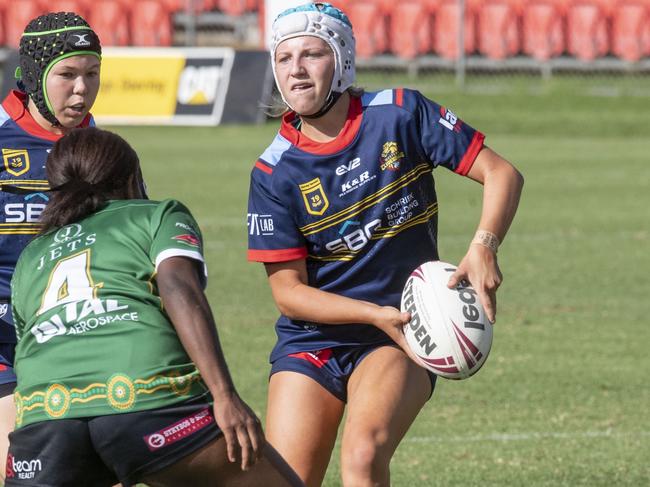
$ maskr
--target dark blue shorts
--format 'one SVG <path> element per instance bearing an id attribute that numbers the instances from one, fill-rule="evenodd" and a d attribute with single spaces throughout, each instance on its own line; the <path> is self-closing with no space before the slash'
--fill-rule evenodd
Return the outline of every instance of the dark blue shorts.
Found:
<path id="1" fill-rule="evenodd" d="M 13 367 L 14 363 L 15 345 L 16 347 L 14 326 L 10 303 L 4 300 L 0 300 L 0 397 L 4 397 L 12 393 L 15 387 L 16 377 Z"/>
<path id="2" fill-rule="evenodd" d="M 293 353 L 278 359 L 272 363 L 270 375 L 282 371 L 289 371 L 299 373 L 310 377 L 342 402 L 347 402 L 347 386 L 350 376 L 362 360 L 371 352 L 378 348 L 388 344 L 377 344 L 369 346 L 338 347 L 308 352 Z M 435 387 L 437 376 L 427 370 L 431 383 L 431 396 Z"/>

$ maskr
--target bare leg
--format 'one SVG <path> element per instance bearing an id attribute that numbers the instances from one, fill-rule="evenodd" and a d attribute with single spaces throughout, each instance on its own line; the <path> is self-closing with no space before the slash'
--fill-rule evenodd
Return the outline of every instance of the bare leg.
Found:
<path id="1" fill-rule="evenodd" d="M 430 381 L 427 372 L 412 362 L 402 350 L 394 347 L 381 347 L 369 354 L 359 365 L 353 373 L 348 384 L 348 408 L 342 440 L 341 463 L 343 483 L 346 487 L 379 486 L 390 486 L 390 461 L 398 445 L 431 393 Z"/>
<path id="2" fill-rule="evenodd" d="M 4 397 L 0 398 L 0 461 L 2 461 L 2 465 L 5 466 L 9 443 L 8 435 L 14 430 L 16 410 L 15 409 L 13 394 L 11 394 Z M 5 475 L 5 468 L 0 468 L 0 480 L 4 481 Z"/>
<path id="3" fill-rule="evenodd" d="M 274 449 L 270 445 L 265 444 L 262 457 L 253 467 L 246 471 L 242 471 L 238 462 L 230 463 L 227 459 L 225 440 L 221 437 L 200 450 L 184 458 L 173 465 L 142 479 L 149 487 L 208 487 L 217 486 L 240 487 L 256 486 L 273 487 L 303 487 L 303 483 Z"/>
<path id="4" fill-rule="evenodd" d="M 267 439 L 291 466 L 308 487 L 317 487 L 321 485 L 331 456 L 345 404 L 312 379 L 302 374 L 291 372 L 278 372 L 271 377 L 269 388 L 266 433 Z"/>

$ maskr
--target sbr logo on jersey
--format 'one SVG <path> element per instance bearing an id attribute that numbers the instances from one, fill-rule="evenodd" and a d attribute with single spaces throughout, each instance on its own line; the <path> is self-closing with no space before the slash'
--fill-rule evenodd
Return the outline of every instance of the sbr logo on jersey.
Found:
<path id="1" fill-rule="evenodd" d="M 309 214 L 318 216 L 323 215 L 329 206 L 329 202 L 323 188 L 320 178 L 315 178 L 315 179 L 299 185 L 306 209 Z"/>
<path id="2" fill-rule="evenodd" d="M 360 166 L 362 160 L 358 157 L 353 159 L 346 164 L 341 165 L 337 167 L 336 172 L 336 174 L 340 176 L 345 174 Z"/>
<path id="3" fill-rule="evenodd" d="M 441 118 L 439 119 L 439 123 L 448 129 L 455 132 L 460 132 L 462 122 L 451 110 L 447 110 L 446 108 L 441 106 L 440 109 Z"/>
<path id="4" fill-rule="evenodd" d="M 369 241 L 372 237 L 373 232 L 381 223 L 381 219 L 376 219 L 362 226 L 361 222 L 349 220 L 345 222 L 338 233 L 343 236 L 325 244 L 326 249 L 334 253 L 340 253 L 348 251 L 356 252 L 361 250 Z M 356 228 L 349 232 L 351 228 Z"/>
<path id="5" fill-rule="evenodd" d="M 402 160 L 405 156 L 404 152 L 400 151 L 398 144 L 393 141 L 391 142 L 387 142 L 383 145 L 381 154 L 380 159 L 381 163 L 380 167 L 382 171 L 388 170 L 395 171 L 399 169 Z"/>
<path id="6" fill-rule="evenodd" d="M 252 235 L 272 236 L 274 233 L 274 223 L 273 218 L 271 214 L 265 214 L 247 213 L 247 223 L 249 230 L 249 234 Z"/>
<path id="7" fill-rule="evenodd" d="M 26 149 L 7 149 L 3 148 L 2 151 L 4 166 L 8 173 L 14 176 L 21 176 L 30 170 L 30 162 L 29 155 Z"/>
<path id="8" fill-rule="evenodd" d="M 37 223 L 40 219 L 41 214 L 44 209 L 49 198 L 43 193 L 32 193 L 24 197 L 25 203 L 12 203 L 5 205 L 4 210 L 6 223 Z M 43 203 L 33 202 L 39 200 L 43 201 Z"/>

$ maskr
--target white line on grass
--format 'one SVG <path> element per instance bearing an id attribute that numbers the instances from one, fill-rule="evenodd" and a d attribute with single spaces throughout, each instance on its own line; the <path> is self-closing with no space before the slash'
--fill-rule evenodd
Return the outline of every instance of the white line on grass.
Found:
<path id="1" fill-rule="evenodd" d="M 642 437 L 650 437 L 650 431 L 622 432 L 618 432 L 610 430 L 604 431 L 566 432 L 541 432 L 519 433 L 496 433 L 483 435 L 445 437 L 444 436 L 408 437 L 403 440 L 405 442 L 422 443 L 473 442 L 501 442 L 524 441 L 536 440 L 549 438 L 552 439 L 577 439 L 600 438 Z"/>

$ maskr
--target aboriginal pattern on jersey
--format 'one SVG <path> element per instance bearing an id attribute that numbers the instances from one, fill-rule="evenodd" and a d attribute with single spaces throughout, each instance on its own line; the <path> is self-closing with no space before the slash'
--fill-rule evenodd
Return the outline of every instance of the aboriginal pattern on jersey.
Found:
<path id="1" fill-rule="evenodd" d="M 201 379 L 199 372 L 195 370 L 189 374 L 181 375 L 177 373 L 165 375 L 160 374 L 145 378 L 132 379 L 125 373 L 115 373 L 105 382 L 98 382 L 90 384 L 82 388 L 69 388 L 61 383 L 52 384 L 45 390 L 34 391 L 26 397 L 16 393 L 14 399 L 16 406 L 16 425 L 21 426 L 25 414 L 42 410 L 52 419 L 64 418 L 74 405 L 101 402 L 108 405 L 117 412 L 126 412 L 133 409 L 138 397 L 145 395 L 150 396 L 160 391 L 171 392 L 177 396 L 185 396 L 189 394 L 194 383 L 199 383 Z"/>

